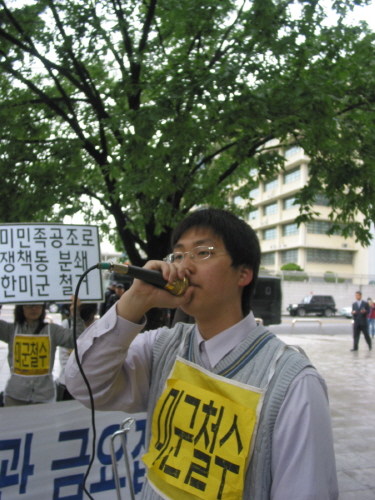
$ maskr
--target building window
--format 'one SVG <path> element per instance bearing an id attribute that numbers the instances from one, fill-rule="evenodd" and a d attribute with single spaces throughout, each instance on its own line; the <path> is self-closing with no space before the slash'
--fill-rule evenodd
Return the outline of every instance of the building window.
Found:
<path id="1" fill-rule="evenodd" d="M 248 220 L 253 220 L 259 218 L 259 209 L 254 209 L 256 210 L 253 210 L 249 213 Z"/>
<path id="2" fill-rule="evenodd" d="M 288 146 L 285 150 L 284 154 L 285 158 L 288 158 L 294 155 L 295 154 L 299 153 L 303 150 L 302 149 L 300 146 L 294 145 Z"/>
<path id="3" fill-rule="evenodd" d="M 292 249 L 294 250 L 288 250 L 281 252 L 281 260 L 282 264 L 291 263 L 298 263 L 298 250 L 296 249 Z"/>
<path id="4" fill-rule="evenodd" d="M 314 221 L 308 221 L 306 225 L 307 227 L 307 232 L 313 234 L 327 234 L 327 232 L 331 229 L 334 224 L 330 222 L 326 221 L 316 220 L 312 220 Z M 332 235 L 342 235 L 342 229 L 339 228 L 342 226 L 338 227 L 333 231 Z M 349 236 L 352 236 L 352 231 L 349 231 Z"/>
<path id="5" fill-rule="evenodd" d="M 266 216 L 274 214 L 278 212 L 277 202 L 263 206 L 263 212 L 264 216 Z"/>
<path id="6" fill-rule="evenodd" d="M 283 199 L 283 209 L 286 210 L 293 208 L 299 206 L 294 204 L 296 200 L 296 199 L 293 195 L 292 197 L 290 197 Z"/>
<path id="7" fill-rule="evenodd" d="M 274 228 L 265 229 L 263 232 L 263 239 L 266 240 L 271 240 L 276 239 L 276 227 L 272 227 Z"/>
<path id="8" fill-rule="evenodd" d="M 287 172 L 285 172 L 283 177 L 284 179 L 284 184 L 287 184 L 299 179 L 300 179 L 301 170 L 299 165 L 298 167 L 295 168 L 290 170 Z"/>
<path id="9" fill-rule="evenodd" d="M 266 191 L 266 192 L 274 189 L 277 188 L 278 184 L 278 179 L 276 178 L 274 179 L 273 179 L 264 183 L 264 191 Z"/>
<path id="10" fill-rule="evenodd" d="M 308 221 L 306 225 L 307 227 L 307 232 L 311 234 L 326 234 L 329 229 L 330 229 L 331 225 L 331 223 L 327 221 L 315 220 L 311 220 L 313 221 Z"/>
<path id="11" fill-rule="evenodd" d="M 299 229 L 297 223 L 289 223 L 291 224 L 287 224 L 283 225 L 282 229 L 282 233 L 284 237 L 285 236 L 295 235 L 299 233 Z"/>
<path id="12" fill-rule="evenodd" d="M 345 264 L 352 265 L 353 261 L 353 252 L 344 250 L 334 250 L 322 249 L 309 248 L 307 251 L 307 261 L 310 262 L 326 263 L 335 264 Z"/>
<path id="13" fill-rule="evenodd" d="M 328 206 L 328 200 L 324 194 L 320 193 L 318 193 L 315 197 L 314 203 L 315 205 L 324 206 Z"/>
<path id="14" fill-rule="evenodd" d="M 252 199 L 258 196 L 259 196 L 259 187 L 257 187 L 255 188 L 251 190 L 250 190 L 249 194 L 249 198 Z"/>
<path id="15" fill-rule="evenodd" d="M 307 232 L 313 234 L 327 234 L 327 232 L 331 229 L 333 225 L 331 222 L 318 220 L 314 220 L 312 221 L 308 221 L 307 224 Z M 334 230 L 333 234 L 336 235 L 341 235 L 342 233 L 339 228 L 338 228 Z"/>
<path id="16" fill-rule="evenodd" d="M 268 252 L 270 253 L 266 253 L 262 254 L 261 259 L 261 264 L 264 265 L 274 265 L 275 263 L 275 252 Z"/>

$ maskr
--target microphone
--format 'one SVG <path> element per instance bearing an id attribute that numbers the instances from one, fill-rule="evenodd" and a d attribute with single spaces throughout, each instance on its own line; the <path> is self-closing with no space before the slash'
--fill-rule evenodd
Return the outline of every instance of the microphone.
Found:
<path id="1" fill-rule="evenodd" d="M 178 296 L 183 295 L 189 286 L 189 282 L 186 277 L 182 280 L 176 278 L 172 284 L 168 283 L 163 277 L 161 273 L 158 271 L 146 269 L 130 265 L 120 264 L 111 262 L 107 263 L 103 262 L 99 262 L 97 265 L 98 269 L 101 269 L 127 275 L 134 278 L 139 279 L 147 283 L 166 290 L 172 294 Z"/>

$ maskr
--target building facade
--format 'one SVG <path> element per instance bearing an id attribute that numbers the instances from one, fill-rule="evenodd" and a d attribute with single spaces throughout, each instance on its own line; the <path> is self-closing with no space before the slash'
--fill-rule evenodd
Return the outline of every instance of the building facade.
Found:
<path id="1" fill-rule="evenodd" d="M 338 233 L 330 236 L 326 234 L 331 224 L 329 217 L 330 210 L 323 194 L 315 199 L 314 211 L 319 213 L 313 221 L 298 226 L 295 221 L 299 213 L 299 206 L 295 204 L 295 196 L 308 181 L 308 169 L 309 159 L 301 148 L 296 146 L 292 146 L 283 151 L 286 159 L 286 169 L 269 181 L 261 181 L 257 187 L 251 191 L 249 195 L 255 209 L 249 214 L 248 222 L 257 232 L 261 244 L 262 254 L 262 267 L 268 270 L 276 272 L 285 264 L 292 263 L 298 264 L 305 272 L 322 274 L 330 272 L 340 275 L 348 275 L 369 274 L 369 251 L 354 240 L 354 236 L 345 238 Z"/>

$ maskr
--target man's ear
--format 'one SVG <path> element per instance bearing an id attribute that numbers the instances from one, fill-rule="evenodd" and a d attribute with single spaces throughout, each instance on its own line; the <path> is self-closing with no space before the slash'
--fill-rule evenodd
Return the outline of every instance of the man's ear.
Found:
<path id="1" fill-rule="evenodd" d="M 241 269 L 239 281 L 239 286 L 244 287 L 246 286 L 252 281 L 253 277 L 253 271 L 251 268 L 244 266 L 242 266 Z"/>

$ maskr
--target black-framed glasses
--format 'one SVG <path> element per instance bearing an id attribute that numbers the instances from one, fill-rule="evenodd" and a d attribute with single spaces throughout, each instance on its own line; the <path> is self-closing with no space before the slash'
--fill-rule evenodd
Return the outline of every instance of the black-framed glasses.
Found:
<path id="1" fill-rule="evenodd" d="M 163 260 L 168 263 L 181 263 L 185 260 L 185 255 L 189 255 L 190 259 L 197 261 L 208 260 L 211 256 L 211 252 L 215 250 L 215 248 L 211 246 L 198 246 L 188 251 L 184 252 L 180 252 L 176 251 L 168 255 Z M 228 253 L 220 251 L 215 253 L 215 255 Z"/>

